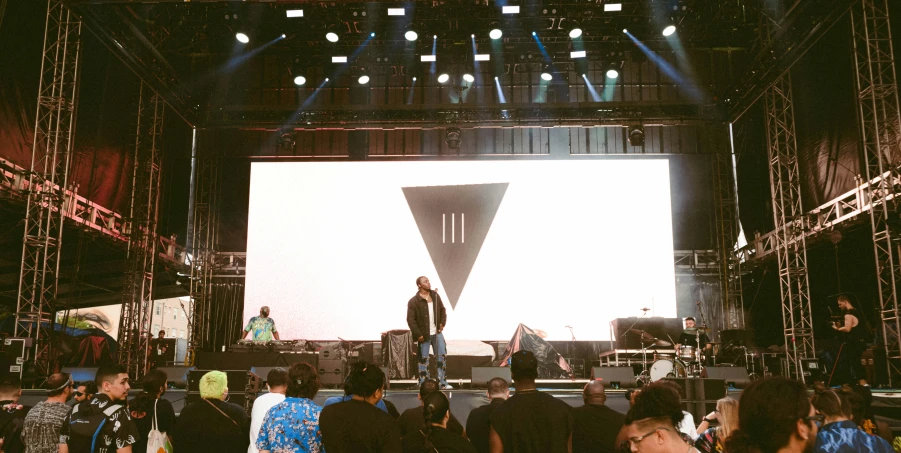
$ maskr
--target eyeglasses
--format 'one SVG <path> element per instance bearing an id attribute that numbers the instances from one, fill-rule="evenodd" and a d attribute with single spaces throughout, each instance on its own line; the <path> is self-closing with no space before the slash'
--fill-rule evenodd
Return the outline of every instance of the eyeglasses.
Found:
<path id="1" fill-rule="evenodd" d="M 654 429 L 654 430 L 643 435 L 638 437 L 634 437 L 627 439 L 630 449 L 633 445 L 637 447 L 640 442 L 646 438 L 656 433 L 661 430 L 668 431 L 671 429 L 663 427 L 659 427 Z"/>
<path id="2" fill-rule="evenodd" d="M 817 415 L 808 416 L 801 419 L 807 421 L 812 421 L 816 424 L 818 428 L 822 426 L 822 425 L 825 421 L 825 416 L 821 414 L 815 414 Z"/>

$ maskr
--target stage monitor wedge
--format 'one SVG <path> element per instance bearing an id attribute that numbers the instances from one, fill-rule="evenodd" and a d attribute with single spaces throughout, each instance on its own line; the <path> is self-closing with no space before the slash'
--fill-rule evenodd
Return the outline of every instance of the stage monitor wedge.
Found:
<path id="1" fill-rule="evenodd" d="M 606 389 L 619 389 L 635 387 L 637 383 L 635 373 L 632 366 L 617 366 L 613 367 L 592 367 L 591 379 L 602 381 Z"/>
<path id="2" fill-rule="evenodd" d="M 509 367 L 487 367 L 475 366 L 471 368 L 471 388 L 487 388 L 487 383 L 492 379 L 498 377 L 505 379 L 511 387 L 512 385 L 512 379 L 511 372 Z"/>

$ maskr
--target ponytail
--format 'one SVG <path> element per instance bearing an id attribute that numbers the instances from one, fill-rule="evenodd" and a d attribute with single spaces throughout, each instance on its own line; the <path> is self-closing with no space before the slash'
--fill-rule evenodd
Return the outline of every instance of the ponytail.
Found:
<path id="1" fill-rule="evenodd" d="M 432 427 L 432 423 L 430 422 L 434 415 L 435 411 L 435 404 L 429 404 L 424 407 L 423 414 L 425 422 L 424 428 L 422 432 L 424 436 L 424 446 L 427 451 L 432 451 L 434 448 L 431 441 Z"/>
<path id="2" fill-rule="evenodd" d="M 432 428 L 433 424 L 440 424 L 447 415 L 450 409 L 449 405 L 449 401 L 446 395 L 440 391 L 436 391 L 423 398 L 423 412 L 424 428 L 422 432 L 425 439 L 424 445 L 427 451 L 433 451 L 435 449 L 431 442 Z"/>

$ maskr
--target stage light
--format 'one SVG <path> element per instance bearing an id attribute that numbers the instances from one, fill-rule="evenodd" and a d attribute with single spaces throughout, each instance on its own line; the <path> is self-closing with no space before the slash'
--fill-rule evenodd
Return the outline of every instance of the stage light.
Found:
<path id="1" fill-rule="evenodd" d="M 412 76 L 412 80 L 414 83 L 417 79 L 418 78 L 414 76 L 413 78 Z"/>
<path id="2" fill-rule="evenodd" d="M 586 51 L 582 50 L 584 51 L 571 51 L 571 58 L 585 58 L 587 55 Z"/>
<path id="3" fill-rule="evenodd" d="M 421 58 L 421 62 L 435 62 L 436 60 L 436 56 L 434 55 L 422 55 Z"/>
<path id="4" fill-rule="evenodd" d="M 471 38 L 475 38 L 475 34 L 471 34 Z"/>
<path id="5" fill-rule="evenodd" d="M 550 81 L 553 79 L 552 75 L 548 72 L 542 72 L 541 75 L 541 79 L 546 81 Z"/>
<path id="6" fill-rule="evenodd" d="M 606 12 L 610 12 L 621 11 L 622 9 L 622 4 L 620 3 L 610 3 L 604 5 L 604 11 Z"/>
<path id="7" fill-rule="evenodd" d="M 617 79 L 619 75 L 618 71 L 614 69 L 611 69 L 606 72 L 606 77 L 612 79 Z"/>
<path id="8" fill-rule="evenodd" d="M 347 63 L 347 57 L 345 56 L 333 56 L 331 60 L 333 64 L 334 63 Z"/>
<path id="9" fill-rule="evenodd" d="M 490 59 L 490 55 L 488 54 L 475 54 L 474 57 L 474 61 L 489 61 Z"/>
<path id="10" fill-rule="evenodd" d="M 330 79 L 329 78 L 325 78 L 324 82 L 325 80 L 325 82 L 329 82 Z"/>
<path id="11" fill-rule="evenodd" d="M 438 76 L 437 81 L 442 84 L 446 83 L 449 79 L 449 75 L 445 73 L 443 73 Z"/>
<path id="12" fill-rule="evenodd" d="M 364 74 L 358 78 L 358 83 L 362 85 L 366 84 L 370 81 L 370 77 L 369 76 Z"/>
<path id="13" fill-rule="evenodd" d="M 410 30 L 406 32 L 404 36 L 405 36 L 406 40 L 411 41 L 415 41 L 418 39 L 418 35 L 415 31 L 411 30 Z"/>
<path id="14" fill-rule="evenodd" d="M 663 36 L 667 37 L 670 36 L 675 33 L 676 29 L 677 28 L 673 25 L 668 25 L 670 26 L 665 27 L 662 32 Z"/>
<path id="15" fill-rule="evenodd" d="M 499 80 L 498 76 L 496 76 L 495 75 L 494 80 L 498 81 L 496 80 Z"/>
<path id="16" fill-rule="evenodd" d="M 579 28 L 573 28 L 569 33 L 570 38 L 575 39 L 575 38 L 579 38 L 582 34 L 582 30 Z"/>
<path id="17" fill-rule="evenodd" d="M 249 39 L 248 35 L 238 32 L 235 36 L 237 40 L 238 41 L 243 44 L 244 44 L 248 43 L 250 39 Z"/>
<path id="18" fill-rule="evenodd" d="M 296 76 L 294 79 L 294 81 L 295 85 L 300 86 L 304 85 L 306 82 L 306 81 L 305 77 L 301 76 Z"/>
<path id="19" fill-rule="evenodd" d="M 643 146 L 645 141 L 645 135 L 643 130 L 641 126 L 630 126 L 628 132 L 629 141 L 631 146 Z"/>
<path id="20" fill-rule="evenodd" d="M 474 82 L 474 78 L 471 74 L 465 73 L 462 77 L 464 81 L 469 82 L 467 83 L 472 83 Z"/>
<path id="21" fill-rule="evenodd" d="M 302 9 L 299 9 L 295 10 L 287 10 L 286 13 L 288 18 L 304 17 Z"/>
<path id="22" fill-rule="evenodd" d="M 336 33 L 332 32 L 328 32 L 326 35 L 326 39 L 331 42 L 337 42 L 339 39 L 338 35 Z"/>
<path id="23" fill-rule="evenodd" d="M 388 8 L 388 15 L 391 16 L 404 16 L 405 12 L 404 8 Z"/>
<path id="24" fill-rule="evenodd" d="M 375 32 L 371 32 L 370 35 L 370 37 L 375 37 L 376 35 L 376 33 Z"/>
<path id="25" fill-rule="evenodd" d="M 437 35 L 433 35 L 433 40 L 436 39 L 437 39 Z"/>
<path id="26" fill-rule="evenodd" d="M 628 33 L 628 30 L 624 28 L 623 31 L 623 33 Z"/>
<path id="27" fill-rule="evenodd" d="M 503 6 L 502 9 L 502 13 L 505 14 L 517 14 L 521 11 L 519 6 Z"/>
<path id="28" fill-rule="evenodd" d="M 532 37 L 533 36 L 537 36 L 537 34 L 534 30 L 533 32 L 531 32 Z"/>
<path id="29" fill-rule="evenodd" d="M 281 34 L 281 38 L 284 39 L 286 38 L 286 34 L 282 33 L 284 34 Z"/>
<path id="30" fill-rule="evenodd" d="M 499 39 L 503 36 L 503 32 L 499 29 L 492 29 L 489 33 L 489 37 L 494 40 Z"/>

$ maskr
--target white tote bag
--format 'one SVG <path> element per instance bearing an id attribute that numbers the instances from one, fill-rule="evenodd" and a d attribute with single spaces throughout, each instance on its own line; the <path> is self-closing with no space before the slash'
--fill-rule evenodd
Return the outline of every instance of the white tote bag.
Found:
<path id="1" fill-rule="evenodd" d="M 147 453 L 173 453 L 173 448 L 166 433 L 159 430 L 157 419 L 157 406 L 158 398 L 154 404 L 154 417 L 152 427 L 148 435 L 147 449 Z"/>

